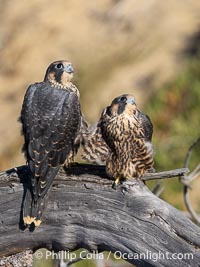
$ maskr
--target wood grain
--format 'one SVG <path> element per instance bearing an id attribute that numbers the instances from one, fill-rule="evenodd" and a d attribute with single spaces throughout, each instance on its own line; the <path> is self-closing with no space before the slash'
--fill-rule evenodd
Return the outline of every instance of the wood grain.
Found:
<path id="1" fill-rule="evenodd" d="M 115 190 L 111 188 L 112 182 L 106 175 L 104 166 L 98 166 L 92 165 L 80 164 L 68 170 L 61 170 L 58 175 L 52 188 L 47 209 L 44 215 L 44 220 L 41 226 L 36 229 L 24 229 L 21 220 L 21 208 L 23 196 L 28 184 L 29 178 L 29 172 L 26 166 L 18 167 L 0 174 L 0 256 L 13 254 L 25 250 L 30 249 L 34 250 L 43 247 L 56 251 L 63 250 L 73 250 L 79 248 L 86 248 L 92 251 L 108 251 L 126 253 L 149 253 L 149 257 L 141 260 L 133 258 L 126 260 L 137 266 L 198 266 L 200 259 L 200 228 L 183 215 L 182 212 L 176 209 L 150 192 L 141 180 L 136 180 L 132 179 L 123 183 Z M 166 259 L 166 253 L 171 257 L 173 253 L 192 253 L 193 259 L 182 256 L 186 259 Z M 156 255 L 160 254 L 161 258 L 156 261 L 150 255 Z"/>

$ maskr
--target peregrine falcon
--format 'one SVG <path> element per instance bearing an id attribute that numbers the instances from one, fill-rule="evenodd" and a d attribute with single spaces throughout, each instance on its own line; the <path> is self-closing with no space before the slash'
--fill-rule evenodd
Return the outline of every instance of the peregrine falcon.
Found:
<path id="1" fill-rule="evenodd" d="M 25 225 L 35 224 L 35 226 L 39 226 L 41 222 L 42 213 L 47 203 L 48 195 L 54 178 L 57 174 L 60 168 L 65 162 L 70 163 L 73 159 L 74 154 L 76 153 L 79 141 L 81 128 L 85 127 L 85 122 L 81 113 L 79 97 L 79 91 L 71 81 L 74 71 L 72 64 L 67 61 L 56 61 L 49 65 L 43 82 L 36 83 L 29 86 L 24 97 L 20 119 L 22 124 L 22 131 L 24 136 L 25 142 L 23 149 L 32 175 L 30 189 L 26 194 L 23 207 L 23 219 Z"/>
<path id="2" fill-rule="evenodd" d="M 115 180 L 114 187 L 123 179 L 127 179 L 132 177 L 139 178 L 149 171 L 153 171 L 153 147 L 151 142 L 153 131 L 153 126 L 149 117 L 137 109 L 134 96 L 128 94 L 124 94 L 116 98 L 112 101 L 111 105 L 105 108 L 102 113 L 96 128 L 91 131 L 85 143 L 83 158 L 93 162 L 98 160 L 101 162 L 106 161 L 106 170 L 109 176 L 113 177 Z"/>

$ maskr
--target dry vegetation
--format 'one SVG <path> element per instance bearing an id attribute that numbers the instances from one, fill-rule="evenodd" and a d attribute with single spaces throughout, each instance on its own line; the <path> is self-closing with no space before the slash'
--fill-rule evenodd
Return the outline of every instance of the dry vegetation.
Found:
<path id="1" fill-rule="evenodd" d="M 75 82 L 80 87 L 82 104 L 85 115 L 90 122 L 94 122 L 98 117 L 101 110 L 115 96 L 123 92 L 133 92 L 141 108 L 154 90 L 177 73 L 185 61 L 185 57 L 181 53 L 187 45 L 189 39 L 198 29 L 200 5 L 199 1 L 194 0 L 188 1 L 160 1 L 156 0 L 144 1 L 125 0 L 121 1 L 112 0 L 86 1 L 81 0 L 69 1 L 62 0 L 56 1 L 21 1 L 13 0 L 11 1 L 0 1 L 1 14 L 0 21 L 0 56 L 1 60 L 0 71 L 0 121 L 1 125 L 0 132 L 0 169 L 6 169 L 25 162 L 20 152 L 22 141 L 20 134 L 20 127 L 17 121 L 20 111 L 24 93 L 29 84 L 43 79 L 44 73 L 47 66 L 53 60 L 64 58 L 69 59 L 74 63 L 76 70 Z"/>

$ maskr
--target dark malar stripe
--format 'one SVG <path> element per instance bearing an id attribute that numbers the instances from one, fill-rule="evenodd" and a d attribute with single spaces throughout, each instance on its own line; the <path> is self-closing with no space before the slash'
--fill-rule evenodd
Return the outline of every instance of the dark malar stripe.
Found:
<path id="1" fill-rule="evenodd" d="M 118 112 L 118 115 L 122 114 L 125 109 L 125 107 L 126 103 L 120 103 L 118 107 L 117 114 Z"/>
<path id="2" fill-rule="evenodd" d="M 63 72 L 59 72 L 61 71 L 57 72 L 55 75 L 55 78 L 56 82 L 60 83 L 61 84 L 62 84 L 61 80 L 62 78 Z"/>

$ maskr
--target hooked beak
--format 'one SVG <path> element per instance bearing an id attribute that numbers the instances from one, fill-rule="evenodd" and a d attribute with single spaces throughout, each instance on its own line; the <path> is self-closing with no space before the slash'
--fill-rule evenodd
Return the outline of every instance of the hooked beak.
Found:
<path id="1" fill-rule="evenodd" d="M 132 104 L 132 105 L 136 104 L 135 99 L 134 97 L 130 97 L 132 98 L 128 98 L 126 102 L 128 104 Z"/>
<path id="2" fill-rule="evenodd" d="M 74 70 L 72 65 L 71 64 L 67 64 L 69 65 L 65 66 L 64 70 L 66 71 L 64 72 L 70 73 L 74 73 Z"/>

